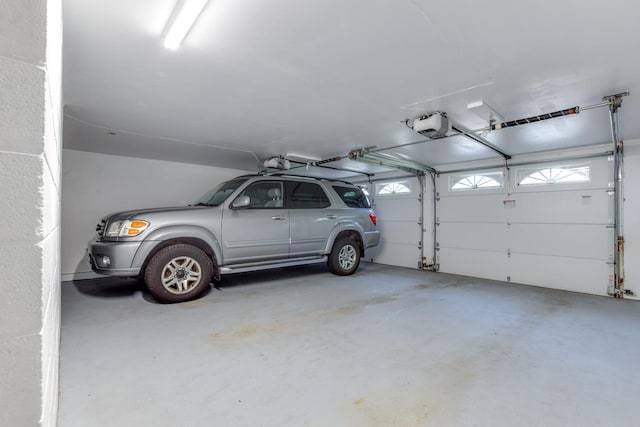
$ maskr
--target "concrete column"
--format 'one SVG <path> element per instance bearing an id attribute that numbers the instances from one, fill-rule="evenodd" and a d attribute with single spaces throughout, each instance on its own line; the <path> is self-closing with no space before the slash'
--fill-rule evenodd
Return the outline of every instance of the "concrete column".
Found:
<path id="1" fill-rule="evenodd" d="M 3 0 L 0 15 L 0 197 L 2 209 L 0 216 L 0 375 L 0 426 L 55 426 L 57 413 L 59 333 L 60 327 L 60 215 L 61 125 L 62 121 L 61 68 L 62 25 L 61 0 Z"/>

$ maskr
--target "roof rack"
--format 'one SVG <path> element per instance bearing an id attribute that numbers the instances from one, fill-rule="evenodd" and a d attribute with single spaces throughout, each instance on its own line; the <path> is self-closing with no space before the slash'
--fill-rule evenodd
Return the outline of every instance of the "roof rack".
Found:
<path id="1" fill-rule="evenodd" d="M 258 176 L 262 176 L 264 174 L 258 173 L 254 174 L 247 174 L 239 176 L 238 176 L 232 179 L 246 178 L 249 178 Z"/>
<path id="2" fill-rule="evenodd" d="M 275 172 L 273 173 L 269 172 L 265 172 L 258 175 L 267 176 L 283 177 L 296 178 L 305 179 L 319 181 L 323 181 L 338 182 L 350 185 L 350 186 L 354 186 L 354 184 L 350 182 L 342 180 L 319 177 L 307 176 L 296 175 L 279 172 Z"/>

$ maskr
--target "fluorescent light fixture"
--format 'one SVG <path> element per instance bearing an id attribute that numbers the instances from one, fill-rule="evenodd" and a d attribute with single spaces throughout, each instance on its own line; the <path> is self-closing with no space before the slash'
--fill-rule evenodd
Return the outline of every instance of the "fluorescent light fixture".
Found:
<path id="1" fill-rule="evenodd" d="M 482 100 L 478 100 L 467 104 L 467 109 L 478 116 L 481 119 L 490 123 L 493 121 L 501 122 L 504 121 L 503 117 L 494 109 L 488 104 Z"/>
<path id="2" fill-rule="evenodd" d="M 290 160 L 304 163 L 315 162 L 322 160 L 320 157 L 316 157 L 307 155 L 305 154 L 291 153 L 286 153 L 285 157 Z"/>
<path id="3" fill-rule="evenodd" d="M 482 107 L 484 104 L 485 103 L 481 100 L 473 102 L 469 103 L 468 102 L 467 108 L 470 109 Z"/>
<path id="4" fill-rule="evenodd" d="M 207 4 L 209 0 L 184 0 L 178 2 L 177 6 L 179 10 L 174 11 L 172 22 L 166 32 L 164 46 L 169 49 L 174 50 L 178 48 L 192 27 L 204 8 Z"/>

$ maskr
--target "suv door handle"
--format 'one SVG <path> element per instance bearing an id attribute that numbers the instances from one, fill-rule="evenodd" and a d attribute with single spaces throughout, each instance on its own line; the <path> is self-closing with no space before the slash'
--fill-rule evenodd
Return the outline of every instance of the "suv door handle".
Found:
<path id="1" fill-rule="evenodd" d="M 286 217 L 284 216 L 272 216 L 271 219 L 274 220 L 286 220 Z"/>
<path id="2" fill-rule="evenodd" d="M 337 219 L 337 215 L 330 214 L 328 215 L 324 216 L 329 219 Z"/>

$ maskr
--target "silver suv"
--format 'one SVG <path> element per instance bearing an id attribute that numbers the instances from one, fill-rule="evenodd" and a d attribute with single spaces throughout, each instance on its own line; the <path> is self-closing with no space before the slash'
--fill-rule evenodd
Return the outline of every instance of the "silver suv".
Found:
<path id="1" fill-rule="evenodd" d="M 330 271 L 338 275 L 349 275 L 355 272 L 366 248 L 376 246 L 380 239 L 376 216 L 367 197 L 360 188 L 346 182 L 280 175 L 245 175 L 223 183 L 205 195 L 196 205 L 185 207 L 159 208 L 115 213 L 106 217 L 97 225 L 97 237 L 89 243 L 89 258 L 93 271 L 105 275 L 138 277 L 145 281 L 152 295 L 161 302 L 181 302 L 197 298 L 207 289 L 212 279 L 218 281 L 225 274 L 316 263 L 326 261 Z"/>

